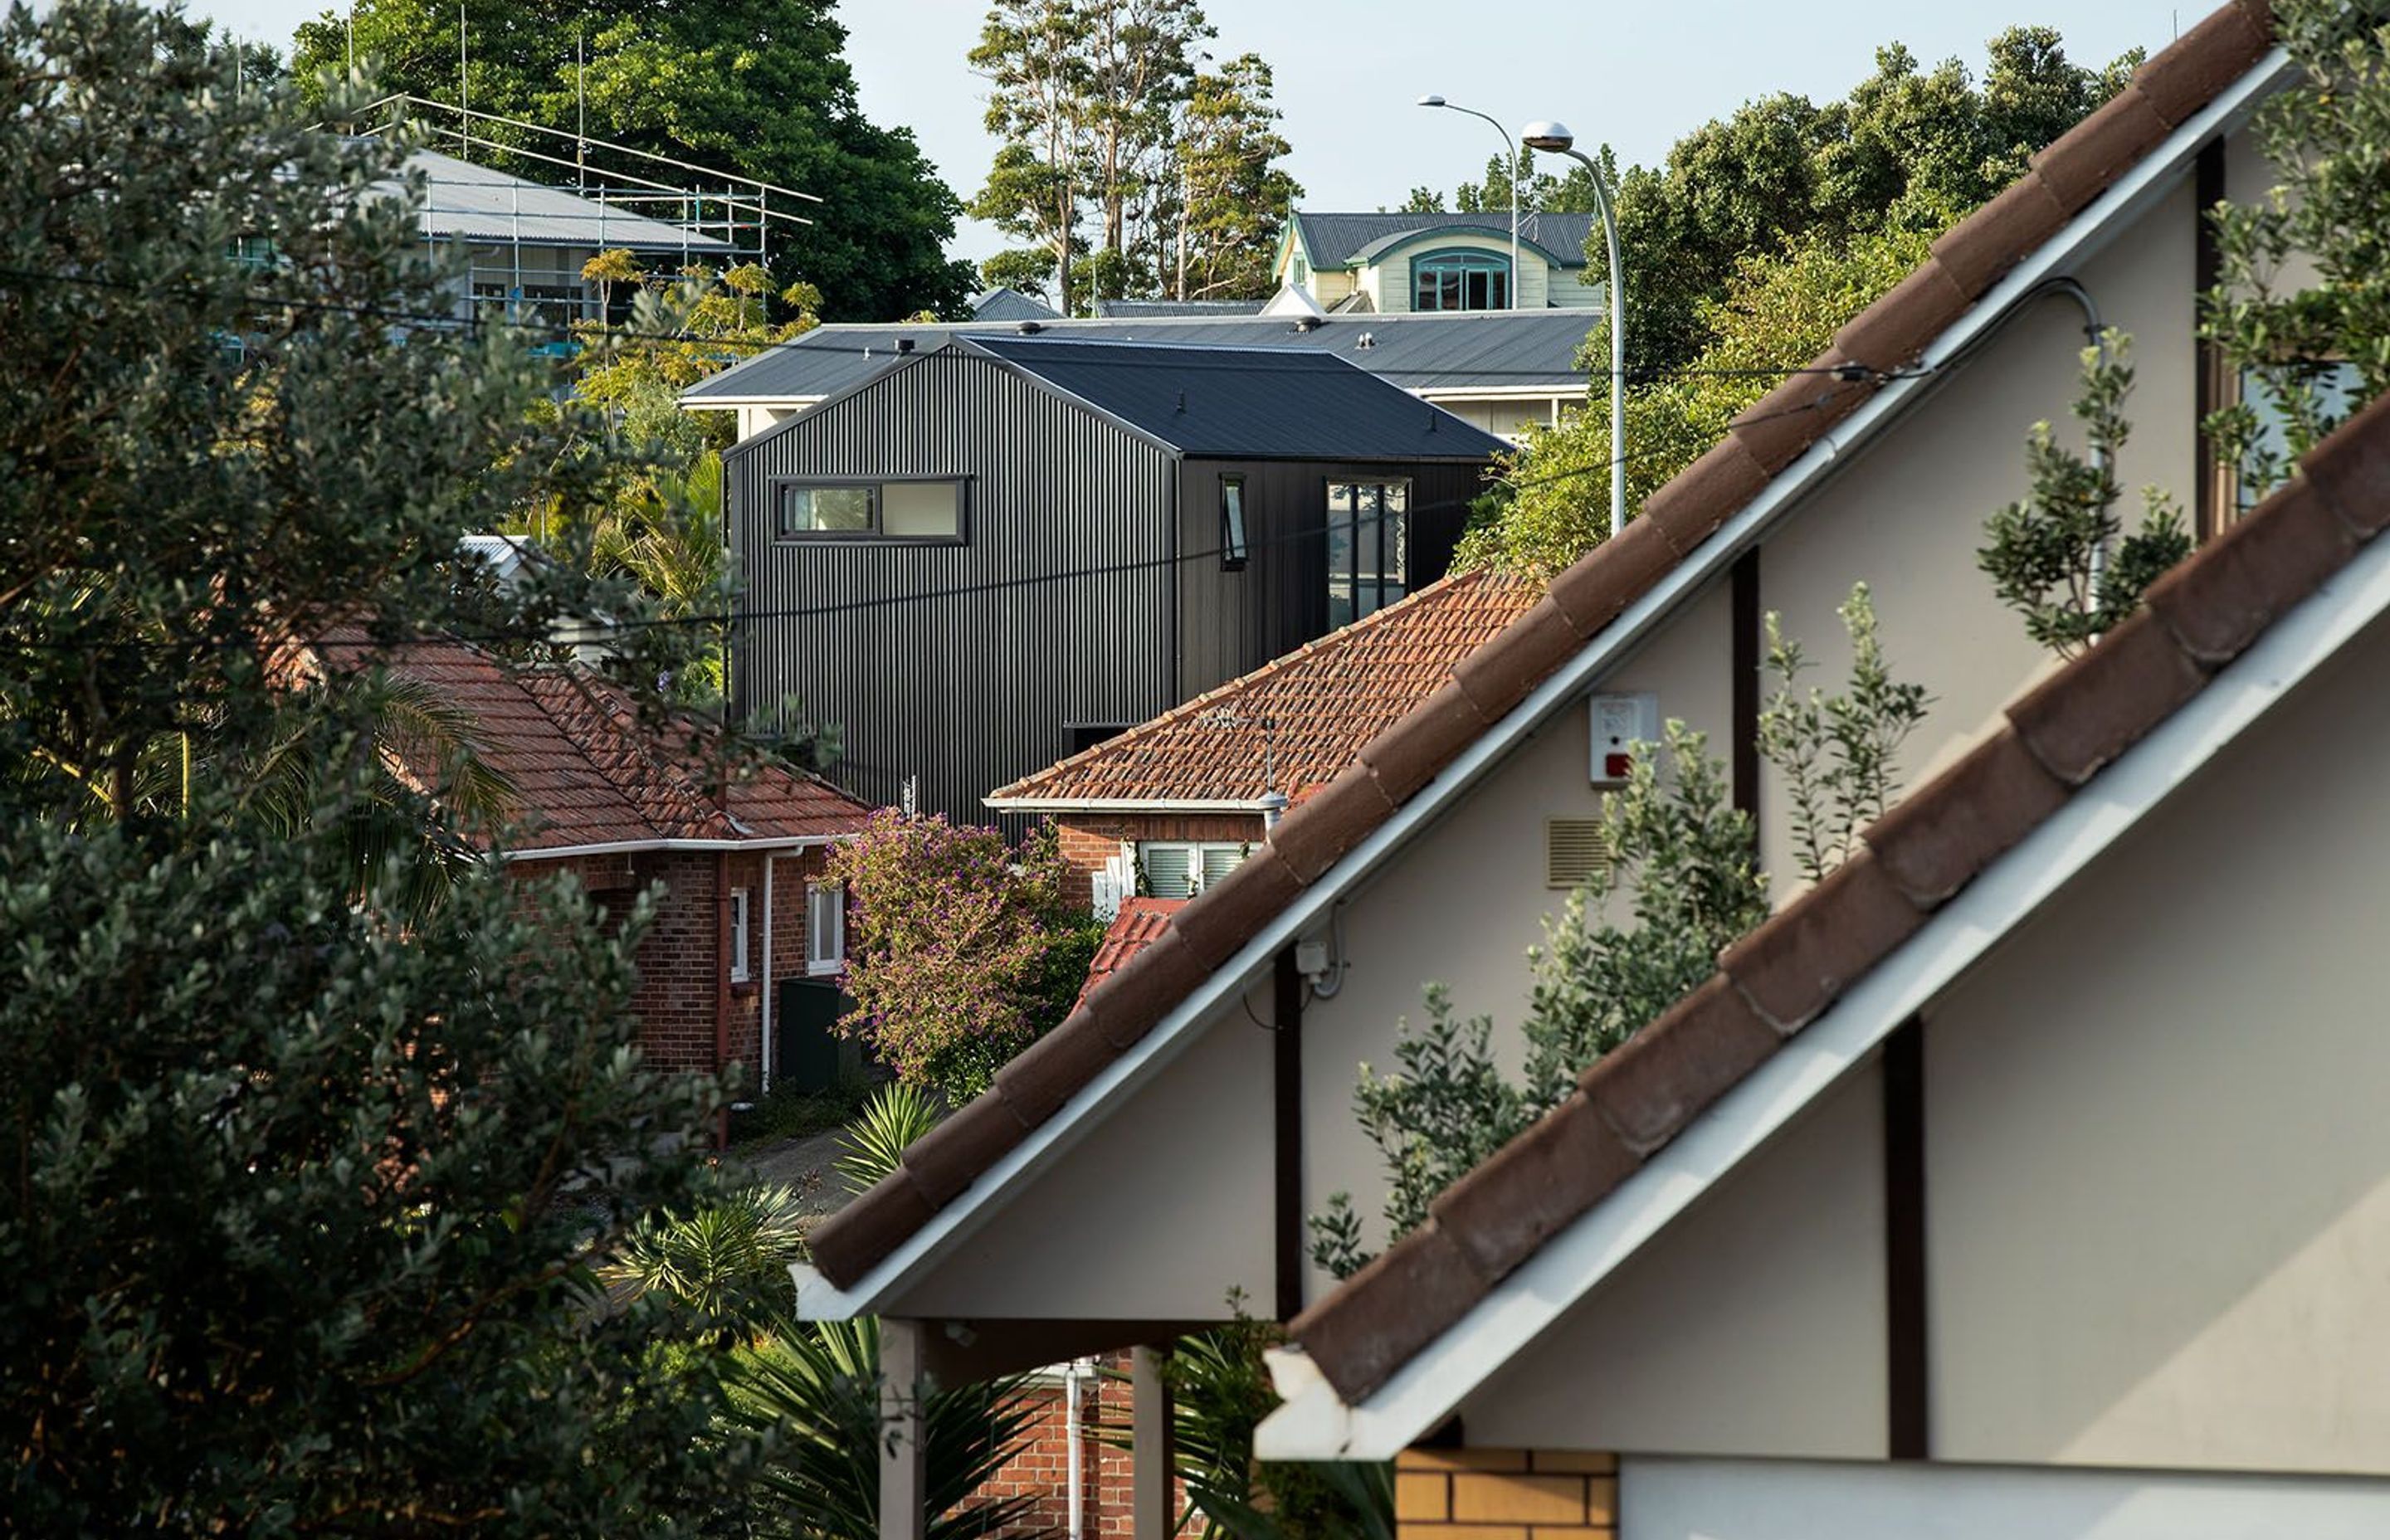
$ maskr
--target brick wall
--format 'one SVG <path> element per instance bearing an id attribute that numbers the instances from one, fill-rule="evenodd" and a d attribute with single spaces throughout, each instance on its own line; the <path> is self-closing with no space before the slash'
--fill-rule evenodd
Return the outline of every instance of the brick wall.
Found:
<path id="1" fill-rule="evenodd" d="M 1133 1421 L 1127 1353 L 1099 1359 L 1104 1371 L 1081 1381 L 1083 1534 L 1089 1539 L 1129 1540 L 1133 1521 L 1133 1455 L 1124 1443 L 1116 1446 L 1110 1439 L 1124 1440 Z M 1068 1535 L 1068 1420 L 1064 1387 L 1058 1381 L 1034 1385 L 1030 1392 L 1037 1415 L 1030 1441 L 1022 1454 L 998 1470 L 983 1490 L 992 1497 L 1029 1495 L 1037 1498 L 1034 1507 L 1021 1523 L 997 1533 L 1000 1537 L 1047 1533 L 1060 1540 Z M 1186 1508 L 1183 1489 L 1175 1494 L 1178 1511 Z"/>
<path id="2" fill-rule="evenodd" d="M 650 1061 L 669 1069 L 705 1072 L 714 1070 L 717 984 L 725 967 L 719 929 L 726 920 L 722 889 L 746 888 L 750 894 L 749 980 L 728 983 L 728 1061 L 741 1066 L 740 1095 L 752 1096 L 758 1089 L 764 966 L 764 854 L 732 852 L 725 862 L 713 852 L 645 852 L 629 854 L 516 863 L 509 870 L 527 880 L 568 869 L 618 918 L 649 883 L 662 883 L 655 919 L 636 955 L 640 977 L 633 1006 L 641 1021 L 641 1046 Z M 773 866 L 772 975 L 775 983 L 805 974 L 806 881 L 821 875 L 827 853 L 809 849 L 782 855 Z"/>
<path id="3" fill-rule="evenodd" d="M 1093 878 L 1118 852 L 1123 841 L 1203 841 L 1260 844 L 1267 832 L 1259 814 L 1062 814 L 1055 818 L 1062 856 L 1075 870 L 1073 898 L 1080 904 L 1091 903 Z"/>
<path id="4" fill-rule="evenodd" d="M 1404 1452 L 1396 1461 L 1396 1513 L 1398 1540 L 1616 1540 L 1617 1469 L 1615 1455 L 1576 1452 L 1475 1449 L 1418 1449 Z"/>

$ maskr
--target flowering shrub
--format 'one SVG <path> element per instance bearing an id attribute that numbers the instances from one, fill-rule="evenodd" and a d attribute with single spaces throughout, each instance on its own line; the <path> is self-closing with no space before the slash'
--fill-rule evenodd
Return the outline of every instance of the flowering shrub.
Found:
<path id="1" fill-rule="evenodd" d="M 954 826 L 942 816 L 913 816 L 881 809 L 860 837 L 835 849 L 829 874 L 847 884 L 850 900 L 846 986 L 856 1003 L 841 1026 L 873 1047 L 904 1082 L 940 1093 L 954 1105 L 987 1088 L 996 1069 L 1061 1019 L 1074 998 L 1103 928 L 1064 899 L 1066 868 L 1051 828 L 1043 826 L 1014 848 L 995 829 Z"/>

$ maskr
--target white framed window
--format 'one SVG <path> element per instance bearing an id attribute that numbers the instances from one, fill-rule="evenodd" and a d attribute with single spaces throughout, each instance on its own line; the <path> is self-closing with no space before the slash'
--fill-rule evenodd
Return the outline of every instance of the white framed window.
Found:
<path id="1" fill-rule="evenodd" d="M 746 887 L 734 887 L 730 895 L 730 916 L 731 936 L 729 978 L 734 982 L 747 982 L 750 977 L 750 892 Z"/>
<path id="2" fill-rule="evenodd" d="M 834 973 L 842 970 L 844 959 L 844 921 L 846 892 L 843 883 L 808 883 L 807 888 L 807 969 L 810 974 Z"/>
<path id="3" fill-rule="evenodd" d="M 1146 892 L 1156 898 L 1189 898 L 1196 895 L 1234 869 L 1251 851 L 1249 843 L 1222 841 L 1143 841 L 1137 846 L 1137 857 Z"/>

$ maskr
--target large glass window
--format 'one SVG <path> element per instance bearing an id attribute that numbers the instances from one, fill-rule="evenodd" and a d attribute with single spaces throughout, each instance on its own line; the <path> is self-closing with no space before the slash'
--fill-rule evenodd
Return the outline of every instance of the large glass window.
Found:
<path id="1" fill-rule="evenodd" d="M 1504 310 L 1510 307 L 1509 259 L 1496 254 L 1473 250 L 1446 250 L 1427 253 L 1412 261 L 1413 309 L 1424 312 Z"/>
<path id="2" fill-rule="evenodd" d="M 925 541 L 959 541 L 963 536 L 963 483 L 957 481 L 910 481 L 880 482 L 786 482 L 777 487 L 777 539 L 790 540 L 859 538 Z"/>
<path id="3" fill-rule="evenodd" d="M 1328 488 L 1328 610 L 1330 628 L 1342 627 L 1403 597 L 1407 569 L 1407 529 L 1408 484 L 1404 481 L 1330 483 Z"/>

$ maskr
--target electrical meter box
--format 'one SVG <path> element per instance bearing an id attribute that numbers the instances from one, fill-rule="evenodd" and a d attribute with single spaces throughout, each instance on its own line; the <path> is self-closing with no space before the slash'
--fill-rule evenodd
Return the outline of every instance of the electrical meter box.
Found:
<path id="1" fill-rule="evenodd" d="M 1628 780 L 1637 754 L 1658 743 L 1661 738 L 1657 696 L 1650 693 L 1594 694 L 1589 699 L 1590 738 L 1590 779 L 1596 787 L 1618 787 Z"/>

